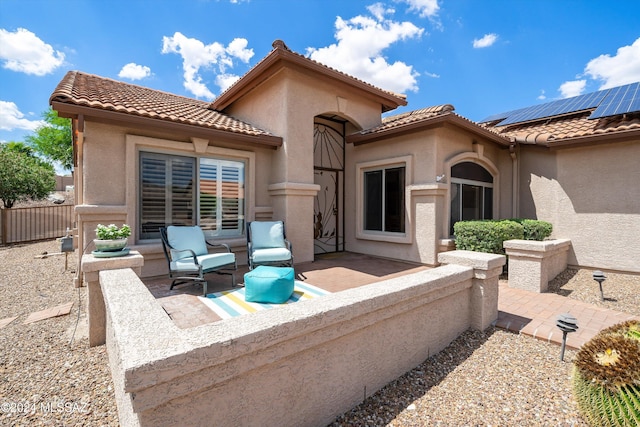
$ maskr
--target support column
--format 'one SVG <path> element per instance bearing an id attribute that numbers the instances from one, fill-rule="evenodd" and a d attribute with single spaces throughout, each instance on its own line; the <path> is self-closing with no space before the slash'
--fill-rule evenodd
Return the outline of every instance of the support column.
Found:
<path id="1" fill-rule="evenodd" d="M 500 255 L 469 251 L 456 250 L 456 251 L 445 252 L 438 254 L 438 261 L 443 264 L 455 264 L 474 268 L 474 275 L 471 293 L 471 313 L 470 326 L 474 329 L 482 331 L 489 327 L 498 318 L 498 301 L 499 277 L 506 262 L 506 256 Z"/>
<path id="2" fill-rule="evenodd" d="M 566 269 L 568 260 L 568 251 L 571 245 L 569 238 L 543 241 L 519 240 L 510 240 L 502 243 L 509 258 L 509 287 L 541 293 L 547 291 L 549 281 Z"/>
<path id="3" fill-rule="evenodd" d="M 143 255 L 136 251 L 131 251 L 128 255 L 119 257 L 107 258 L 97 258 L 91 254 L 82 256 L 81 265 L 85 284 L 87 285 L 88 291 L 87 299 L 89 335 L 89 344 L 91 347 L 105 344 L 106 336 L 106 316 L 104 300 L 99 280 L 99 271 L 131 268 L 139 277 L 144 261 Z"/>
<path id="4" fill-rule="evenodd" d="M 287 238 L 291 241 L 293 247 L 294 263 L 314 261 L 313 235 L 314 227 L 314 199 L 320 188 L 318 184 L 295 183 L 286 182 L 282 183 L 269 185 L 268 189 L 273 201 L 274 211 L 274 219 L 284 221 Z"/>

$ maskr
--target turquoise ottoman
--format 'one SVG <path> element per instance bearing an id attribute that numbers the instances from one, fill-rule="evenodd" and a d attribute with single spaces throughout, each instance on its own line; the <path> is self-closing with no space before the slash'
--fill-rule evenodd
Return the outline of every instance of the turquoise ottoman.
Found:
<path id="1" fill-rule="evenodd" d="M 259 266 L 244 275 L 245 295 L 245 301 L 261 303 L 284 303 L 292 296 L 294 289 L 294 269 L 291 267 L 281 267 Z"/>

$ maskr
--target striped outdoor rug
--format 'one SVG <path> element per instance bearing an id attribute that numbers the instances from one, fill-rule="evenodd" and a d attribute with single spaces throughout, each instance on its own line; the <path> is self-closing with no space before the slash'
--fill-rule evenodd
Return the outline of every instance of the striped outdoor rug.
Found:
<path id="1" fill-rule="evenodd" d="M 198 297 L 201 301 L 215 312 L 220 318 L 225 319 L 275 307 L 281 306 L 281 304 L 258 303 L 245 301 L 245 289 L 244 287 L 231 290 L 209 294 L 205 297 Z M 296 280 L 294 286 L 294 291 L 291 297 L 285 304 L 288 304 L 328 294 L 329 292 L 306 283 Z"/>

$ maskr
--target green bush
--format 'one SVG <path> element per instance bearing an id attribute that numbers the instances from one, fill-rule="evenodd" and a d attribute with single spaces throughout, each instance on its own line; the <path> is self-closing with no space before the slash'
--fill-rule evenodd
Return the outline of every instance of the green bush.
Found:
<path id="1" fill-rule="evenodd" d="M 454 229 L 456 249 L 505 255 L 503 244 L 504 240 L 520 239 L 524 238 L 524 226 L 512 220 L 486 220 L 484 221 L 461 221 L 454 224 Z"/>
<path id="2" fill-rule="evenodd" d="M 543 241 L 551 235 L 553 228 L 551 223 L 545 221 L 528 219 L 511 219 L 511 221 L 517 222 L 523 226 L 524 238 L 526 240 L 530 240 Z"/>
<path id="3" fill-rule="evenodd" d="M 580 411 L 591 426 L 640 426 L 640 322 L 633 320 L 615 325 L 600 332 L 581 347 L 574 362 L 573 377 L 573 391 Z"/>

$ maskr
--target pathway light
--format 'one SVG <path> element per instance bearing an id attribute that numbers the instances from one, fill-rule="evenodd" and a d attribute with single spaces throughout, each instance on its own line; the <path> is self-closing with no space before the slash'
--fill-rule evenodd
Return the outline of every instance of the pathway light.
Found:
<path id="1" fill-rule="evenodd" d="M 577 331 L 578 327 L 577 323 L 577 319 L 569 313 L 565 313 L 558 316 L 556 324 L 559 329 L 563 332 L 563 338 L 562 342 L 560 359 L 564 362 L 564 354 L 565 350 L 567 333 Z"/>

